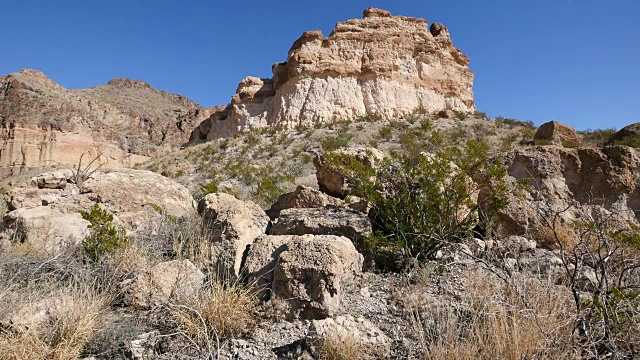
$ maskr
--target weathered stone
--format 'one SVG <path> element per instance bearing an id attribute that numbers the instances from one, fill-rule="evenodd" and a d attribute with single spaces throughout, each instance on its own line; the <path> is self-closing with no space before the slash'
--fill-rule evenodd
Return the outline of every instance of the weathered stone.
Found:
<path id="1" fill-rule="evenodd" d="M 347 316 L 339 316 L 334 319 L 330 318 L 322 320 L 313 320 L 307 333 L 305 343 L 312 354 L 318 358 L 321 358 L 322 349 L 326 342 L 335 342 L 330 346 L 339 347 L 343 341 L 358 347 L 362 359 L 386 359 L 390 357 L 391 346 L 392 340 L 376 326 L 368 320 L 360 317 L 355 318 L 350 315 Z"/>
<path id="2" fill-rule="evenodd" d="M 522 235 L 535 241 L 542 246 L 548 246 L 547 240 L 556 241 L 543 216 L 549 221 L 553 221 L 552 216 L 558 214 L 556 227 L 561 236 L 570 237 L 576 235 L 571 232 L 571 225 L 586 213 L 593 217 L 607 218 L 609 224 L 619 223 L 626 226 L 627 220 L 637 224 L 640 219 L 640 213 L 636 212 L 640 205 L 640 150 L 624 146 L 611 146 L 600 149 L 570 149 L 553 146 L 511 150 L 500 157 L 508 171 L 507 181 L 514 190 L 509 192 L 509 205 L 500 211 L 494 223 L 503 237 L 510 235 Z M 519 192 L 515 190 L 515 180 L 528 179 L 532 191 L 519 196 Z M 543 239 L 548 236 L 554 239 Z"/>
<path id="3" fill-rule="evenodd" d="M 31 180 L 31 184 L 41 189 L 45 188 L 50 189 L 64 189 L 66 186 L 68 181 L 73 175 L 73 171 L 69 170 L 59 171 L 41 174 L 32 178 Z"/>
<path id="4" fill-rule="evenodd" d="M 125 291 L 125 299 L 128 304 L 138 308 L 151 308 L 166 301 L 180 299 L 187 299 L 196 296 L 202 285 L 205 275 L 193 265 L 190 260 L 176 260 L 160 263 L 147 270 L 143 273 L 133 280 L 127 280 L 120 285 Z"/>
<path id="5" fill-rule="evenodd" d="M 363 252 L 364 242 L 364 238 L 372 233 L 372 227 L 371 222 L 367 216 L 359 212 L 343 207 L 326 207 L 322 208 L 311 208 L 289 209 L 281 211 L 279 218 L 274 222 L 272 230 L 272 235 L 303 235 L 307 234 L 320 235 L 334 235 L 347 237 L 353 242 L 357 249 Z"/>
<path id="6" fill-rule="evenodd" d="M 160 340 L 159 334 L 161 333 L 157 330 L 145 333 L 138 336 L 133 340 L 131 340 L 129 346 L 127 350 L 127 355 L 129 359 L 136 360 L 151 360 L 156 358 L 156 347 Z"/>
<path id="7" fill-rule="evenodd" d="M 272 220 L 278 217 L 282 210 L 293 208 L 313 208 L 324 207 L 328 205 L 340 206 L 345 204 L 339 199 L 329 196 L 317 190 L 304 186 L 300 185 L 292 192 L 281 195 L 275 203 L 266 212 Z"/>
<path id="8" fill-rule="evenodd" d="M 302 319 L 319 319 L 331 316 L 338 310 L 342 294 L 346 286 L 353 282 L 355 276 L 361 272 L 363 259 L 357 251 L 350 240 L 344 237 L 327 236 L 304 236 L 294 239 L 287 243 L 287 249 L 281 253 L 273 271 L 273 295 L 277 298 L 288 301 L 291 310 L 289 317 L 296 317 Z"/>
<path id="9" fill-rule="evenodd" d="M 242 261 L 248 246 L 258 237 L 265 234 L 270 221 L 263 209 L 253 202 L 239 200 L 231 195 L 223 193 L 208 194 L 198 205 L 198 211 L 203 217 L 205 223 L 212 230 L 210 235 L 212 260 L 216 265 L 222 276 L 228 276 L 236 278 L 240 276 Z"/>
<path id="10" fill-rule="evenodd" d="M 640 121 L 626 126 L 611 136 L 609 140 L 608 139 L 608 144 L 615 144 L 619 142 L 622 142 L 628 145 L 632 145 L 635 147 L 640 147 Z"/>
<path id="11" fill-rule="evenodd" d="M 215 114 L 193 133 L 191 139 L 214 139 L 232 136 L 239 131 L 278 124 L 289 127 L 334 122 L 370 115 L 392 118 L 410 114 L 418 110 L 432 112 L 447 109 L 471 112 L 475 110 L 472 88 L 473 74 L 468 67 L 469 59 L 453 45 L 447 29 L 441 24 L 435 24 L 428 30 L 428 20 L 392 15 L 388 11 L 370 8 L 364 12 L 364 18 L 338 23 L 327 38 L 318 30 L 305 32 L 290 48 L 286 62 L 273 65 L 271 80 L 248 77 L 241 81 L 230 105 L 222 111 Z"/>
<path id="12" fill-rule="evenodd" d="M 243 270 L 248 279 L 248 283 L 252 286 L 258 289 L 258 297 L 263 300 L 269 300 L 271 293 L 271 288 L 273 280 L 273 271 L 280 255 L 284 251 L 289 247 L 286 245 L 298 236 L 284 236 L 262 235 L 251 244 L 247 254 Z"/>
<path id="13" fill-rule="evenodd" d="M 314 163 L 316 170 L 316 175 L 320 191 L 321 191 L 331 196 L 343 198 L 349 194 L 349 184 L 344 176 L 326 166 L 325 160 L 321 154 L 314 158 Z M 384 157 L 380 151 L 374 148 L 351 148 L 338 150 L 334 153 L 341 155 L 353 156 L 357 160 L 369 167 L 375 167 Z"/>
<path id="14" fill-rule="evenodd" d="M 580 140 L 577 134 L 573 128 L 555 121 L 550 121 L 540 126 L 534 136 L 534 140 L 542 140 L 551 142 L 553 144 L 561 146 L 574 147 L 580 144 Z"/>
<path id="15" fill-rule="evenodd" d="M 73 304 L 73 299 L 69 296 L 60 294 L 56 294 L 40 300 L 26 304 L 0 322 L 0 326 L 6 327 L 17 332 L 23 332 L 31 330 L 42 330 L 42 328 L 58 320 L 59 316 L 69 305 Z"/>

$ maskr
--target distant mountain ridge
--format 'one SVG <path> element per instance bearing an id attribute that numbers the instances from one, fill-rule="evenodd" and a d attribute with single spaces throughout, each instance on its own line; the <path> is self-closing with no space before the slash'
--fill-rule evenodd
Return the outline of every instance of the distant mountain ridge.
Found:
<path id="1" fill-rule="evenodd" d="M 186 97 L 153 88 L 146 82 L 122 78 L 116 78 L 103 85 L 87 89 L 67 90 L 37 70 L 25 69 L 19 72 L 0 77 L 0 172 L 3 176 L 10 175 L 28 168 L 54 163 L 75 164 L 83 152 L 91 155 L 102 154 L 101 162 L 108 163 L 112 166 L 131 166 L 152 156 L 175 150 L 187 141 L 191 130 L 200 122 L 208 117 L 216 108 L 206 109 Z"/>

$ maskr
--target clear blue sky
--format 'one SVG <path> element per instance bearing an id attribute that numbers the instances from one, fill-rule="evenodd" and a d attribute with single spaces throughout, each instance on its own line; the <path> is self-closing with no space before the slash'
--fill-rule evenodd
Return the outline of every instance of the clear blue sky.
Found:
<path id="1" fill-rule="evenodd" d="M 326 36 L 337 22 L 361 17 L 364 9 L 371 6 L 387 9 L 394 14 L 427 18 L 431 22 L 442 22 L 450 29 L 454 42 L 471 60 L 471 68 L 476 75 L 474 88 L 477 108 L 493 116 L 500 115 L 542 123 L 553 119 L 570 124 L 578 129 L 620 127 L 640 119 L 640 0 L 542 0 L 370 1 L 348 0 L 308 1 L 122 0 L 101 1 L 73 0 L 4 1 L 0 8 L 0 75 L 26 68 L 39 69 L 67 88 L 84 88 L 102 84 L 115 77 L 128 77 L 146 81 L 157 88 L 185 95 L 206 106 L 227 104 L 239 81 L 247 75 L 270 77 L 271 64 L 284 60 L 292 43 L 306 30 L 321 29 Z"/>

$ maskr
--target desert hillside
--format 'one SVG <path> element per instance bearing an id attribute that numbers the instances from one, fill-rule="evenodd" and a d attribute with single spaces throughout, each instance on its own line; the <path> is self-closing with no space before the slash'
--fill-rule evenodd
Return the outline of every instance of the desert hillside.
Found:
<path id="1" fill-rule="evenodd" d="M 619 129 L 578 130 L 555 120 L 541 124 L 499 116 L 493 118 L 475 108 L 469 58 L 454 46 L 446 26 L 370 8 L 358 19 L 340 22 L 326 38 L 320 31 L 306 31 L 292 46 L 285 63 L 274 64 L 272 79 L 244 78 L 227 106 L 206 109 L 185 97 L 154 89 L 143 81 L 118 78 L 93 88 L 68 91 L 37 70 L 26 70 L 0 78 L 0 112 L 3 146 L 0 153 L 4 179 L 0 245 L 0 360 L 56 359 L 300 359 L 337 360 L 360 359 L 514 359 L 636 359 L 640 354 L 640 123 Z"/>

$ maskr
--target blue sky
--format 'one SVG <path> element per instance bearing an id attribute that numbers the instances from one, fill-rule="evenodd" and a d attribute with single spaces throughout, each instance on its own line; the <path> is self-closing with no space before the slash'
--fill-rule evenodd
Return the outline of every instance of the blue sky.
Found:
<path id="1" fill-rule="evenodd" d="M 640 14 L 640 1 L 634 0 L 547 0 L 365 1 L 353 0 L 308 2 L 304 1 L 124 0 L 101 1 L 71 0 L 22 0 L 3 3 L 0 42 L 0 75 L 26 68 L 39 69 L 66 88 L 84 88 L 102 84 L 115 77 L 127 77 L 147 81 L 154 87 L 184 95 L 208 107 L 228 103 L 239 81 L 247 75 L 270 77 L 271 64 L 284 60 L 291 45 L 305 30 L 320 29 L 327 36 L 337 22 L 361 17 L 364 9 L 371 6 L 387 9 L 395 15 L 422 17 L 432 22 L 442 22 L 450 29 L 454 44 L 470 57 L 472 69 L 476 75 L 474 89 L 478 109 L 494 116 L 499 115 L 542 123 L 551 120 L 561 121 L 579 129 L 620 127 L 640 120 L 640 27 L 637 21 Z"/>

